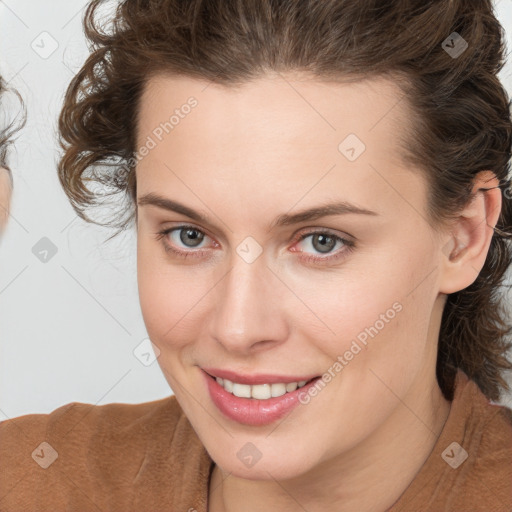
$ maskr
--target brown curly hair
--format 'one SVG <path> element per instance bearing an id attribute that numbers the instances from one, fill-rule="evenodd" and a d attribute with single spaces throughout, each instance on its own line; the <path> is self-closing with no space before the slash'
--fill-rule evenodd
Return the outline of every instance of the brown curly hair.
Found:
<path id="1" fill-rule="evenodd" d="M 458 367 L 476 382 L 487 398 L 498 401 L 502 390 L 509 390 L 502 371 L 512 369 L 508 355 L 511 327 L 504 304 L 504 278 L 512 260 L 511 246 L 512 208 L 509 177 L 512 139 L 510 99 L 496 75 L 504 65 L 504 32 L 494 13 L 491 0 L 200 0 L 126 0 L 119 3 L 109 25 L 99 22 L 98 10 L 107 0 L 90 1 L 84 17 L 84 28 L 92 53 L 68 87 L 59 121 L 62 156 L 58 167 L 59 179 L 77 213 L 87 221 L 118 228 L 116 235 L 131 224 L 136 215 L 135 138 L 139 101 L 144 85 L 152 75 L 164 71 L 234 87 L 264 75 L 268 71 L 300 71 L 325 80 L 387 76 L 395 79 L 413 110 L 412 128 L 403 144 L 405 158 L 426 175 L 429 185 L 429 222 L 435 228 L 454 218 L 470 200 L 474 177 L 481 170 L 493 170 L 503 191 L 503 206 L 483 268 L 473 284 L 448 296 L 442 318 L 436 372 L 444 397 L 453 399 L 455 373 Z M 105 195 L 120 194 L 122 207 L 105 222 L 91 219 L 85 210 L 104 202 Z M 457 57 L 445 51 L 459 35 L 469 44 Z"/>

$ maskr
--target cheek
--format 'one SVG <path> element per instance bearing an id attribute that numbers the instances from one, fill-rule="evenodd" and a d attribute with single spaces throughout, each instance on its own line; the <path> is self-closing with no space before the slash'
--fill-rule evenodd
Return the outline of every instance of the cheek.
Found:
<path id="1" fill-rule="evenodd" d="M 156 249 L 152 243 L 138 242 L 137 255 L 138 290 L 141 309 L 145 325 L 150 338 L 163 350 L 165 347 L 185 345 L 192 339 L 197 339 L 197 329 L 202 323 L 195 321 L 201 313 L 204 304 L 201 300 L 207 293 L 208 289 L 205 279 L 201 277 L 201 272 L 195 273 L 166 261 L 166 255 L 163 249 Z"/>
<path id="2" fill-rule="evenodd" d="M 346 354 L 346 360 L 358 360 L 359 364 L 366 364 L 375 358 L 383 360 L 409 357 L 412 352 L 421 353 L 420 346 L 425 343 L 432 306 L 436 295 L 435 283 L 436 275 L 431 249 L 417 246 L 417 250 L 405 252 L 392 247 L 387 251 L 380 251 L 378 259 L 346 272 L 327 283 L 323 294 L 317 294 L 316 303 L 310 303 L 313 310 L 321 312 L 320 317 L 330 329 L 325 339 L 327 351 L 333 359 Z"/>
<path id="3" fill-rule="evenodd" d="M 177 310 L 174 306 L 176 302 L 176 289 L 170 285 L 170 281 L 164 272 L 164 268 L 162 265 L 161 257 L 158 257 L 151 242 L 147 242 L 139 237 L 137 245 L 137 273 L 139 300 L 144 321 L 149 335 L 153 342 L 160 343 L 163 334 L 171 328 L 174 322 L 173 314 Z"/>

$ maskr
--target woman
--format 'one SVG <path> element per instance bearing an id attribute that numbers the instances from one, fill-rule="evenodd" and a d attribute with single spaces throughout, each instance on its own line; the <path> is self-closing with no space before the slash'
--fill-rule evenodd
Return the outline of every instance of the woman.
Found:
<path id="1" fill-rule="evenodd" d="M 47 415 L 29 415 L 1 423 L 3 475 L 0 510 L 30 510 L 310 511 L 511 510 L 512 428 L 510 410 L 495 404 L 507 386 L 501 372 L 512 367 L 508 356 L 510 325 L 499 290 L 512 258 L 510 247 L 511 206 L 508 175 L 512 141 L 512 126 L 507 95 L 496 76 L 503 63 L 503 34 L 489 0 L 412 2 L 341 0 L 273 1 L 129 0 L 121 3 L 109 29 L 95 15 L 104 2 L 90 2 L 84 22 L 93 52 L 68 89 L 60 119 L 63 153 L 58 177 L 76 210 L 87 220 L 94 220 L 89 211 L 111 193 L 120 209 L 107 223 L 121 230 L 134 225 L 137 229 L 138 280 L 142 313 L 161 368 L 175 396 L 144 404 L 68 404 Z"/>
<path id="2" fill-rule="evenodd" d="M 13 135 L 25 122 L 18 119 L 18 123 L 13 122 L 6 126 L 0 127 L 0 235 L 4 233 L 9 216 L 13 185 L 12 174 L 7 162 L 8 147 L 12 142 Z M 7 94 L 7 88 L 4 80 L 0 76 L 0 96 Z M 14 92 L 20 100 L 18 93 Z"/>

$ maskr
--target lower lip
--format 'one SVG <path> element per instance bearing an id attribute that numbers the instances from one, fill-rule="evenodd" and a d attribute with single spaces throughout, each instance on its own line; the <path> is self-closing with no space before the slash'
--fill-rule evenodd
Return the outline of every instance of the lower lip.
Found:
<path id="1" fill-rule="evenodd" d="M 242 424 L 255 426 L 266 425 L 278 420 L 287 414 L 300 404 L 299 397 L 299 393 L 307 393 L 308 389 L 315 384 L 320 377 L 314 379 L 304 386 L 281 396 L 262 400 L 251 398 L 240 398 L 226 391 L 223 387 L 219 385 L 215 379 L 203 371 L 211 399 L 220 411 L 228 418 Z"/>

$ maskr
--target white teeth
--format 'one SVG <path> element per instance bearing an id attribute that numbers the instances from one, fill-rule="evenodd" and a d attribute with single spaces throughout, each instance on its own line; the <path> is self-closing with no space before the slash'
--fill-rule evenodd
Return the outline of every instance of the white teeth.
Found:
<path id="1" fill-rule="evenodd" d="M 286 390 L 287 392 L 291 392 L 296 390 L 298 386 L 298 383 L 294 382 L 286 384 Z"/>
<path id="2" fill-rule="evenodd" d="M 251 398 L 251 386 L 249 385 L 241 384 L 237 383 L 233 383 L 233 390 L 232 392 L 235 396 L 240 397 L 247 398 Z"/>
<path id="3" fill-rule="evenodd" d="M 286 392 L 286 385 L 283 383 L 276 383 L 271 385 L 271 391 L 272 397 L 278 397 L 284 395 Z"/>
<path id="4" fill-rule="evenodd" d="M 251 386 L 252 388 L 251 394 L 252 398 L 259 399 L 266 399 L 271 398 L 272 394 L 271 393 L 271 385 L 269 384 L 262 384 L 260 385 L 255 385 Z"/>
<path id="5" fill-rule="evenodd" d="M 238 397 L 247 398 L 252 398 L 261 400 L 265 400 L 274 397 L 278 397 L 302 387 L 306 384 L 307 381 L 303 381 L 287 383 L 260 384 L 256 385 L 249 385 L 234 383 L 230 380 L 217 377 L 216 379 L 217 383 L 227 391 Z"/>

